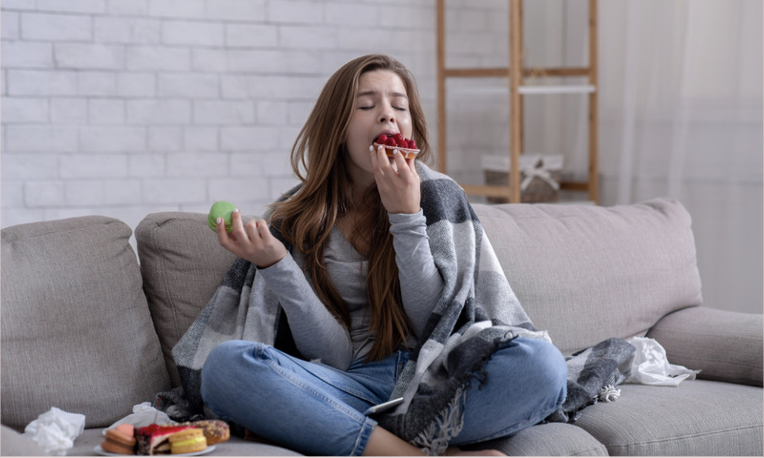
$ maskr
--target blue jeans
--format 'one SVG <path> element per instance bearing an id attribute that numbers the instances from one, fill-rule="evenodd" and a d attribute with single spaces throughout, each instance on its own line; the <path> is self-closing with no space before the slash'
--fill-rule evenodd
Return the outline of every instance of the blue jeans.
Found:
<path id="1" fill-rule="evenodd" d="M 223 419 L 234 422 L 265 438 L 305 454 L 330 456 L 362 455 L 377 421 L 362 414 L 370 406 L 387 401 L 410 353 L 406 351 L 398 351 L 382 361 L 367 363 L 356 361 L 345 371 L 291 357 L 270 346 L 254 342 L 230 341 L 217 346 L 209 355 L 202 371 L 201 394 L 207 406 Z M 537 423 L 559 408 L 566 396 L 567 367 L 560 351 L 549 343 L 535 339 L 518 338 L 502 345 L 485 365 L 488 376 L 482 380 L 474 378 L 465 400 L 464 426 L 459 435 L 451 441 L 451 445 L 466 445 L 512 434 Z"/>

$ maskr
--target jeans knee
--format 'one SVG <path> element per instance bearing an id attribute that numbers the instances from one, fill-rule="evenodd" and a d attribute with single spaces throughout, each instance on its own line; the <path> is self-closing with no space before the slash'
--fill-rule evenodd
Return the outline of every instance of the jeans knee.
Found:
<path id="1" fill-rule="evenodd" d="M 251 356 L 259 353 L 258 349 L 259 343 L 232 340 L 224 342 L 218 345 L 211 350 L 206 359 L 201 371 L 201 377 L 202 381 L 200 391 L 204 401 L 210 403 L 217 394 L 229 392 L 236 389 L 236 385 L 246 370 L 251 376 L 253 367 L 257 365 L 257 359 Z"/>
<path id="2" fill-rule="evenodd" d="M 206 359 L 202 369 L 202 373 L 215 373 L 227 369 L 229 370 L 236 365 L 236 360 L 240 358 L 242 354 L 246 350 L 241 341 L 227 341 L 217 345 L 211 350 Z"/>
<path id="3" fill-rule="evenodd" d="M 518 344 L 524 349 L 523 353 L 526 359 L 526 367 L 532 368 L 535 375 L 536 382 L 536 386 L 541 387 L 547 387 L 549 394 L 557 398 L 564 399 L 564 394 L 567 387 L 567 365 L 564 357 L 558 348 L 552 344 L 546 341 L 538 339 L 524 339 Z"/>

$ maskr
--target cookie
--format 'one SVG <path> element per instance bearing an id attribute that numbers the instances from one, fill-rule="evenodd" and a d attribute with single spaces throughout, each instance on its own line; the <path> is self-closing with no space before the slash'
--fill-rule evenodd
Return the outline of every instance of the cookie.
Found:
<path id="1" fill-rule="evenodd" d="M 228 424 L 221 420 L 200 420 L 191 422 L 181 423 L 181 425 L 186 425 L 195 427 L 201 429 L 207 441 L 207 445 L 213 445 L 228 440 L 230 437 L 230 429 Z"/>
<path id="2" fill-rule="evenodd" d="M 123 432 L 131 437 L 134 437 L 135 433 L 135 429 L 134 425 L 126 423 L 124 423 L 116 426 L 114 429 L 118 430 Z"/>

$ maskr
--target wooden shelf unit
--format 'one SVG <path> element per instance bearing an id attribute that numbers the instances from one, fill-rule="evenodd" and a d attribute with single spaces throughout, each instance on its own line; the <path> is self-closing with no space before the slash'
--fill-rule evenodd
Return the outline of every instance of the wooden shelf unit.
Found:
<path id="1" fill-rule="evenodd" d="M 447 119 L 446 115 L 447 93 L 446 82 L 448 78 L 471 78 L 504 77 L 509 78 L 509 118 L 510 144 L 508 148 L 510 167 L 507 186 L 462 185 L 467 194 L 508 199 L 512 203 L 519 203 L 521 199 L 519 158 L 523 150 L 523 97 L 541 93 L 586 93 L 588 98 L 588 180 L 581 182 L 560 182 L 561 189 L 587 192 L 589 200 L 597 204 L 599 200 L 598 160 L 597 43 L 597 0 L 588 0 L 589 19 L 588 24 L 589 64 L 585 67 L 553 67 L 541 69 L 547 77 L 586 77 L 589 83 L 584 86 L 561 86 L 551 87 L 522 85 L 523 79 L 537 73 L 539 69 L 523 68 L 523 0 L 509 0 L 509 66 L 505 68 L 446 68 L 445 23 L 446 0 L 436 0 L 437 60 L 437 90 L 438 106 L 437 110 L 438 144 L 437 166 L 439 171 L 447 173 Z"/>

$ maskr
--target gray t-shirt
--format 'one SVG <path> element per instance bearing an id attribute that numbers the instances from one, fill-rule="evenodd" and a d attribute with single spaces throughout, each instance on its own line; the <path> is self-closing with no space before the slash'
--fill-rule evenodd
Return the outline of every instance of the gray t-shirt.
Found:
<path id="1" fill-rule="evenodd" d="M 320 361 L 331 366 L 345 369 L 354 361 L 364 358 L 371 349 L 375 338 L 370 328 L 370 310 L 368 306 L 366 282 L 367 262 L 352 246 L 336 226 L 331 230 L 327 248 L 324 254 L 328 275 L 347 305 L 351 320 L 351 331 L 344 328 L 319 300 L 315 293 L 311 281 L 302 269 L 304 258 L 301 253 L 290 254 L 274 265 L 259 271 L 264 277 L 268 286 L 277 296 L 287 315 L 292 333 L 299 350 L 307 358 Z M 415 335 L 409 336 L 409 343 L 413 344 L 422 332 L 433 309 L 438 302 L 443 285 L 443 281 L 434 263 L 426 231 L 426 220 L 421 211 L 415 214 L 389 214 L 404 307 Z"/>

